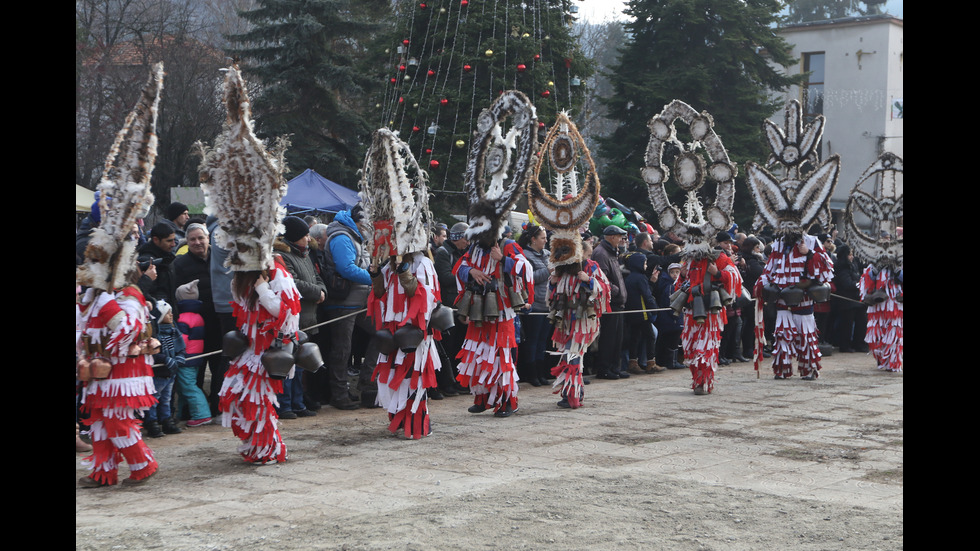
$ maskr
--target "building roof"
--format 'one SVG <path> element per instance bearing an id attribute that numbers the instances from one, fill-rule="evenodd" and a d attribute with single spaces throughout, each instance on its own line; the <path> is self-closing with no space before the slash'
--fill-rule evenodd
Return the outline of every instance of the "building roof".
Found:
<path id="1" fill-rule="evenodd" d="M 795 23 L 783 25 L 778 28 L 779 32 L 787 32 L 807 30 L 817 27 L 831 27 L 852 26 L 870 24 L 882 22 L 891 22 L 903 27 L 903 19 L 890 14 L 877 14 L 875 15 L 859 16 Z"/>

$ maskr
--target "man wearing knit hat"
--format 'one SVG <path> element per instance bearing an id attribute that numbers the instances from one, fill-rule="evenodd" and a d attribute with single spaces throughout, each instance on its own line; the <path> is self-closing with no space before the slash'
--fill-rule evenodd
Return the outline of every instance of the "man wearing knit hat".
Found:
<path id="1" fill-rule="evenodd" d="M 309 225 L 302 219 L 295 216 L 288 216 L 283 219 L 284 234 L 274 242 L 273 248 L 280 256 L 291 275 L 300 294 L 300 310 L 299 326 L 310 336 L 317 335 L 317 306 L 326 299 L 326 288 L 309 255 Z M 316 412 L 309 410 L 306 406 L 303 394 L 304 390 L 302 370 L 296 369 L 293 377 L 283 381 L 283 393 L 278 395 L 279 404 L 279 419 L 294 419 L 298 417 L 314 416 Z"/>
<path id="2" fill-rule="evenodd" d="M 184 241 L 185 237 L 184 227 L 189 219 L 188 207 L 184 204 L 176 201 L 171 203 L 167 209 L 166 216 L 167 221 L 174 227 L 176 238 L 173 252 L 176 252 L 177 247 Z"/>

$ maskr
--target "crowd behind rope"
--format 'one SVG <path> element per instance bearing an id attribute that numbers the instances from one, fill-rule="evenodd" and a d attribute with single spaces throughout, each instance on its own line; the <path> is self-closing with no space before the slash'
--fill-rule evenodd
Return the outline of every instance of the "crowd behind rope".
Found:
<path id="1" fill-rule="evenodd" d="M 232 273 L 222 266 L 227 252 L 214 245 L 215 220 L 190 216 L 185 205 L 174 202 L 162 222 L 140 230 L 138 286 L 151 305 L 153 332 L 162 345 L 154 360 L 154 383 L 159 404 L 144 414 L 141 428 L 146 437 L 159 438 L 210 424 L 220 415 L 218 397 L 230 359 L 221 353 L 223 335 L 236 328 L 231 307 Z M 315 416 L 325 405 L 345 410 L 376 407 L 377 388 L 371 381 L 378 355 L 365 309 L 369 284 L 356 208 L 338 212 L 330 222 L 313 216 L 285 218 L 285 233 L 278 237 L 273 250 L 283 258 L 301 293 L 300 328 L 320 347 L 325 367 L 304 375 L 298 368 L 277 397 L 279 419 Z M 586 385 L 594 378 L 618 380 L 687 368 L 680 343 L 684 320 L 670 308 L 670 294 L 684 283 L 687 268 L 682 261 L 684 242 L 655 232 L 630 233 L 616 226 L 608 226 L 601 235 L 582 234 L 586 253 L 621 290 L 611 300 L 611 310 L 600 318 L 600 334 L 583 359 Z M 515 238 L 534 270 L 535 293 L 523 306 L 517 320 L 517 369 L 521 382 L 537 387 L 555 380 L 551 369 L 556 362 L 546 299 L 550 232 L 530 223 L 521 228 L 506 228 L 504 234 Z M 862 269 L 833 227 L 829 234 L 813 230 L 835 264 L 831 300 L 816 306 L 814 314 L 819 332 L 821 349 L 843 353 L 866 352 L 867 307 L 860 301 L 858 287 Z M 744 290 L 729 304 L 718 357 L 719 366 L 750 361 L 755 343 L 754 285 L 763 272 L 773 237 L 743 233 L 735 226 L 713 238 L 719 254 L 728 255 L 741 273 Z M 470 245 L 465 235 L 467 224 L 435 225 L 429 251 L 440 282 L 443 305 L 453 307 L 458 293 L 453 268 Z M 438 347 L 442 368 L 427 395 L 436 401 L 470 393 L 457 380 L 457 357 L 467 326 L 457 317 L 455 326 L 444 333 Z M 76 265 L 82 261 L 90 230 L 99 224 L 98 200 L 76 234 Z M 86 420 L 78 406 L 82 385 L 76 381 L 76 451 L 90 451 Z M 764 310 L 766 342 L 763 355 L 770 357 L 776 315 Z"/>

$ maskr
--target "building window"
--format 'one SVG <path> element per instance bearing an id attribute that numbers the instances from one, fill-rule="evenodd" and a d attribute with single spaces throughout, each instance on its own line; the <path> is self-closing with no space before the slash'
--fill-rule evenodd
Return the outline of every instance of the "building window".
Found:
<path id="1" fill-rule="evenodd" d="M 803 72 L 809 74 L 802 87 L 802 101 L 804 120 L 805 125 L 812 122 L 815 117 L 823 114 L 823 105 L 825 70 L 825 53 L 821 52 L 803 53 Z"/>

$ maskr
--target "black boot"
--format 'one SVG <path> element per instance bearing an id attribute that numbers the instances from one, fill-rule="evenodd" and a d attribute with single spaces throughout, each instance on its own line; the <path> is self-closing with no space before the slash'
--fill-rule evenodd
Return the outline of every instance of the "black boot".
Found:
<path id="1" fill-rule="evenodd" d="M 160 425 L 157 421 L 144 420 L 143 424 L 143 428 L 144 434 L 148 437 L 157 438 L 165 436 L 165 434 L 162 429 Z"/>
<path id="2" fill-rule="evenodd" d="M 162 429 L 163 433 L 168 434 L 177 434 L 182 433 L 182 429 L 179 428 L 176 423 L 172 418 L 168 418 L 162 425 Z"/>

